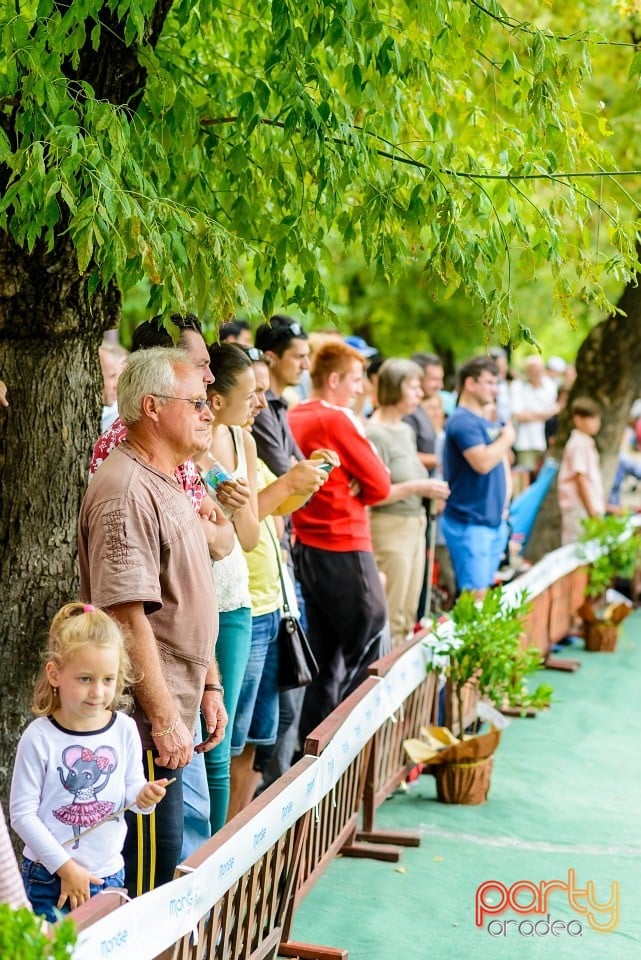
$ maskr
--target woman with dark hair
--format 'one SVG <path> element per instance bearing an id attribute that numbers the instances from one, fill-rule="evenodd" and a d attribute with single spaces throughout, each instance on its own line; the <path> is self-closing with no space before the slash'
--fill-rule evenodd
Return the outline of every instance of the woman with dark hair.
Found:
<path id="1" fill-rule="evenodd" d="M 257 460 L 258 515 L 260 520 L 260 535 L 258 545 L 247 557 L 252 608 L 252 639 L 248 665 L 242 683 L 231 734 L 231 791 L 229 819 L 244 808 L 252 799 L 261 779 L 260 771 L 269 758 L 278 735 L 281 705 L 278 682 L 278 635 L 283 599 L 281 585 L 287 577 L 279 541 L 283 531 L 281 516 L 299 509 L 327 479 L 327 473 L 322 467 L 323 459 L 298 461 L 280 476 L 276 477 L 261 459 Z M 253 363 L 256 387 L 252 413 L 247 426 L 251 427 L 259 411 L 267 407 L 266 393 L 270 385 L 268 362 L 261 348 L 244 348 Z M 262 756 L 259 761 L 257 747 Z"/>
<path id="2" fill-rule="evenodd" d="M 245 554 L 255 548 L 258 542 L 259 528 L 256 488 L 256 450 L 253 438 L 242 426 L 251 418 L 256 383 L 252 363 L 244 351 L 231 343 L 209 347 L 211 370 L 216 380 L 207 387 L 214 417 L 209 451 L 199 459 L 198 466 L 209 485 L 209 490 L 234 526 L 234 547 L 228 556 L 213 563 L 219 608 L 219 631 L 216 646 L 216 655 L 224 691 L 223 696 L 229 719 L 224 739 L 216 748 L 204 754 L 210 798 L 210 820 L 213 834 L 225 824 L 229 804 L 231 735 L 242 682 L 249 661 L 252 632 L 252 616 L 248 569 Z"/>
<path id="3" fill-rule="evenodd" d="M 201 473 L 213 484 L 212 493 L 233 524 L 236 538 L 231 555 L 213 564 L 218 597 L 220 622 L 216 653 L 229 720 L 224 741 L 205 755 L 210 798 L 210 815 L 212 834 L 251 800 L 258 778 L 253 770 L 256 745 L 268 747 L 275 742 L 278 726 L 277 636 L 282 602 L 278 557 L 278 532 L 270 515 L 296 509 L 325 481 L 327 474 L 315 463 L 307 461 L 295 464 L 285 475 L 276 479 L 257 458 L 255 441 L 248 429 L 260 408 L 264 407 L 266 361 L 261 349 L 226 343 L 209 347 L 211 371 L 215 379 L 207 388 L 215 419 L 208 453 L 198 460 Z M 256 387 L 260 375 L 261 390 Z"/>

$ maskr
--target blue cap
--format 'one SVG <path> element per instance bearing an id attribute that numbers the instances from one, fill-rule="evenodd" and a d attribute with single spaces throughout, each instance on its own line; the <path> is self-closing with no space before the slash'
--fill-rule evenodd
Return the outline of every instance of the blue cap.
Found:
<path id="1" fill-rule="evenodd" d="M 362 337 L 355 335 L 351 335 L 344 338 L 344 342 L 358 351 L 364 358 L 369 359 L 377 355 L 379 352 L 376 348 L 369 345 Z"/>

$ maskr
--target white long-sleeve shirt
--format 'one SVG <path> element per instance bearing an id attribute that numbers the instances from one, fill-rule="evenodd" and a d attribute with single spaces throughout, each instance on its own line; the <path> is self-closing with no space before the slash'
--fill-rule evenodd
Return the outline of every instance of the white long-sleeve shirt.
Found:
<path id="1" fill-rule="evenodd" d="M 122 850 L 127 830 L 122 812 L 116 819 L 107 819 L 100 828 L 79 839 L 77 849 L 63 843 L 134 801 L 146 781 L 143 771 L 141 740 L 133 718 L 114 711 L 108 725 L 96 731 L 82 732 L 63 729 L 52 717 L 40 717 L 29 725 L 19 741 L 11 786 L 10 817 L 13 828 L 25 843 L 24 857 L 41 863 L 53 874 L 71 857 L 97 877 L 108 877 L 119 871 L 123 865 Z M 151 813 L 154 807 L 144 810 L 134 808 L 136 812 Z"/>

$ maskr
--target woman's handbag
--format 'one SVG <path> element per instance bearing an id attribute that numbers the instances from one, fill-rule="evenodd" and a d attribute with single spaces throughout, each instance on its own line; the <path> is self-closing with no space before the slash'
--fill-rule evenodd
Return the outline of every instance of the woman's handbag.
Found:
<path id="1" fill-rule="evenodd" d="M 279 686 L 282 691 L 309 685 L 318 672 L 318 666 L 308 640 L 298 618 L 294 616 L 289 606 L 285 581 L 283 573 L 280 547 L 267 524 L 267 529 L 276 551 L 283 602 L 281 619 L 277 636 L 279 656 Z"/>
<path id="2" fill-rule="evenodd" d="M 279 666 L 279 686 L 282 691 L 309 685 L 318 672 L 318 666 L 299 620 L 293 616 L 287 607 L 283 612 L 278 632 Z"/>

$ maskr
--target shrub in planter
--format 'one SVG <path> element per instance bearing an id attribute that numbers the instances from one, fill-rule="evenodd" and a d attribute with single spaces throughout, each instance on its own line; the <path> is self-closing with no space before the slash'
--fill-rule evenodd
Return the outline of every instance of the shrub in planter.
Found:
<path id="1" fill-rule="evenodd" d="M 544 666 L 539 648 L 523 646 L 524 623 L 528 610 L 527 596 L 522 592 L 513 603 L 507 596 L 503 587 L 488 591 L 482 601 L 477 602 L 472 592 L 462 592 L 450 615 L 454 628 L 454 641 L 435 633 L 435 660 L 428 665 L 428 671 L 436 669 L 447 678 L 459 717 L 463 715 L 463 690 L 467 683 L 474 682 L 480 698 L 488 701 L 495 707 L 539 708 L 549 705 L 552 689 L 549 685 L 541 684 L 532 692 L 528 691 L 527 676 Z"/>
<path id="2" fill-rule="evenodd" d="M 638 564 L 641 545 L 638 534 L 630 533 L 628 518 L 624 515 L 606 515 L 587 518 L 582 522 L 584 530 L 581 539 L 585 556 L 590 562 L 588 569 L 588 580 L 585 600 L 577 612 L 583 619 L 586 650 L 612 652 L 615 648 L 618 637 L 619 625 L 631 611 L 631 604 L 618 601 L 606 603 L 606 593 L 616 579 L 631 579 Z"/>
<path id="3" fill-rule="evenodd" d="M 450 613 L 454 626 L 453 638 L 438 631 L 426 641 L 432 647 L 433 657 L 427 669 L 438 672 L 446 678 L 452 701 L 450 715 L 463 717 L 463 692 L 466 685 L 473 683 L 480 698 L 499 708 L 538 709 L 549 705 L 552 688 L 543 683 L 530 693 L 527 683 L 527 676 L 543 666 L 543 661 L 538 647 L 525 647 L 522 642 L 525 618 L 528 611 L 527 597 L 523 593 L 512 602 L 502 587 L 488 592 L 482 601 L 477 602 L 472 592 L 463 592 Z M 478 719 L 475 733 L 458 741 L 448 732 L 452 745 L 436 753 L 428 762 L 435 767 L 438 797 L 446 802 L 480 803 L 486 800 L 493 754 L 500 740 L 500 731 L 495 729 L 478 736 Z"/>

